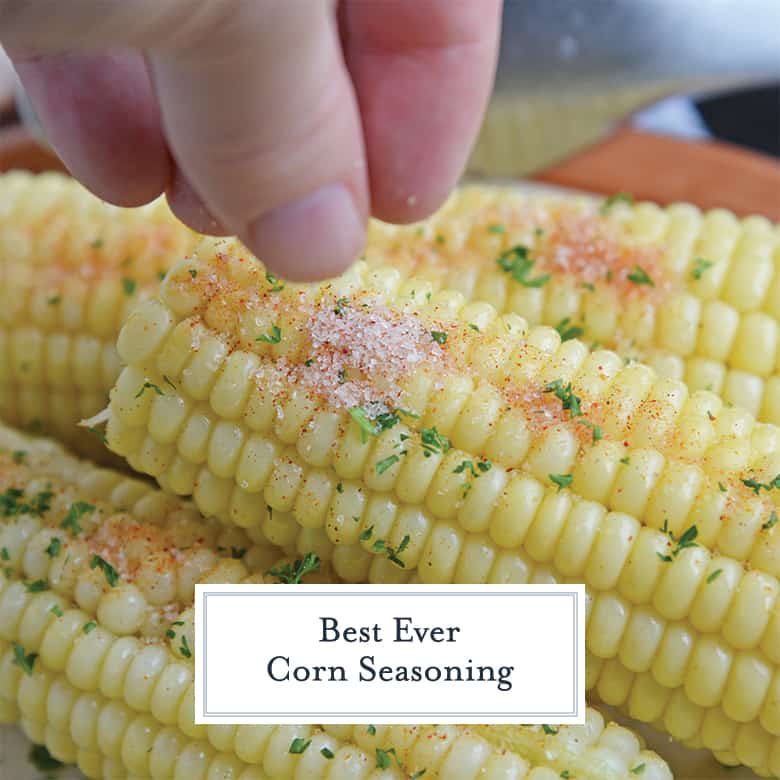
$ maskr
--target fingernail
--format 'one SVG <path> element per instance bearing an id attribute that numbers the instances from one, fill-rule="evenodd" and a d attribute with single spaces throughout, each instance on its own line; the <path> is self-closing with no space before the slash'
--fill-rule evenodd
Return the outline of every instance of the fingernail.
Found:
<path id="1" fill-rule="evenodd" d="M 279 207 L 257 219 L 248 228 L 248 244 L 261 260 L 274 272 L 294 281 L 313 281 L 335 276 L 356 260 L 363 248 L 366 226 L 349 191 L 341 183 L 324 186 L 300 200 Z"/>

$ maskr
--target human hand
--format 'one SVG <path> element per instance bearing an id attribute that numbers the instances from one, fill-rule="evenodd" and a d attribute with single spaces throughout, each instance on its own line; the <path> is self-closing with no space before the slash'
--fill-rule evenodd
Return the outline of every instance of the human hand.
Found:
<path id="1" fill-rule="evenodd" d="M 396 223 L 414 221 L 435 210 L 455 184 L 480 125 L 495 66 L 501 0 L 265 0 L 0 0 L 0 39 L 8 49 L 49 140 L 72 173 L 101 198 L 122 205 L 140 205 L 165 192 L 176 215 L 199 231 L 237 234 L 276 273 L 298 281 L 336 275 L 361 252 L 368 214 Z"/>

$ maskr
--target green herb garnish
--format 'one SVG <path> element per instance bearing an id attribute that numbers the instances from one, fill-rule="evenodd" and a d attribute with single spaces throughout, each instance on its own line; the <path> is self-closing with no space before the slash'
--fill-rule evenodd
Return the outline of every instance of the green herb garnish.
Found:
<path id="1" fill-rule="evenodd" d="M 697 258 L 691 271 L 692 279 L 699 280 L 703 277 L 704 272 L 714 265 L 714 262 L 701 258 Z"/>
<path id="2" fill-rule="evenodd" d="M 277 344 L 281 342 L 281 330 L 279 326 L 272 323 L 270 332 L 257 337 L 256 341 L 273 344 Z"/>
<path id="3" fill-rule="evenodd" d="M 544 286 L 551 278 L 550 274 L 544 274 L 533 278 L 529 277 L 535 262 L 529 255 L 529 249 L 522 245 L 516 245 L 499 256 L 497 263 L 501 269 L 510 274 L 514 280 L 526 287 L 537 288 Z"/>
<path id="4" fill-rule="evenodd" d="M 655 284 L 647 272 L 638 265 L 635 265 L 633 270 L 627 275 L 627 279 L 633 283 L 639 285 L 647 285 L 651 287 L 655 287 Z"/>
<path id="5" fill-rule="evenodd" d="M 87 503 L 79 501 L 71 505 L 65 517 L 60 524 L 61 528 L 70 530 L 74 536 L 81 533 L 82 529 L 79 520 L 86 514 L 95 510 L 95 506 Z"/>
<path id="6" fill-rule="evenodd" d="M 580 326 L 576 325 L 572 325 L 569 317 L 565 317 L 554 327 L 560 335 L 563 342 L 581 337 L 584 333 L 584 329 Z"/>
<path id="7" fill-rule="evenodd" d="M 551 474 L 553 473 L 547 475 L 551 481 L 558 486 L 559 491 L 564 488 L 568 487 L 572 483 L 573 479 L 573 474 Z"/>
<path id="8" fill-rule="evenodd" d="M 312 741 L 311 739 L 305 740 L 299 737 L 295 737 L 292 741 L 289 748 L 289 754 L 302 754 L 310 745 Z"/>
<path id="9" fill-rule="evenodd" d="M 271 569 L 266 572 L 268 575 L 276 577 L 284 584 L 300 584 L 303 577 L 309 573 L 319 571 L 320 567 L 320 560 L 314 552 L 307 552 L 302 559 L 297 559 L 291 564 L 288 563 L 281 567 Z"/>
<path id="10" fill-rule="evenodd" d="M 38 656 L 38 653 L 31 653 L 27 654 L 24 647 L 17 643 L 13 643 L 13 653 L 14 655 L 13 664 L 20 667 L 27 676 L 32 676 L 34 663 Z"/>
<path id="11" fill-rule="evenodd" d="M 108 583 L 111 587 L 115 587 L 118 583 L 119 579 L 119 575 L 115 568 L 99 555 L 93 555 L 90 562 L 90 569 L 100 568 L 104 575 Z"/>

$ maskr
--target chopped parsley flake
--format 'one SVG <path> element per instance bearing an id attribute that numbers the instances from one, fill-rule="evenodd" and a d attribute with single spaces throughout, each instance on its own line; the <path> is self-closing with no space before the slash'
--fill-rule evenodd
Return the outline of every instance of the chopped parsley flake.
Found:
<path id="1" fill-rule="evenodd" d="M 446 332 L 440 331 L 431 331 L 431 336 L 434 342 L 442 345 L 446 343 L 448 335 Z"/>
<path id="2" fill-rule="evenodd" d="M 30 502 L 20 501 L 24 494 L 22 490 L 15 488 L 8 488 L 6 491 L 0 494 L 0 516 L 9 517 L 24 514 L 32 514 L 40 517 L 50 509 L 50 502 L 54 494 L 49 490 L 42 491 L 34 496 Z"/>
<path id="3" fill-rule="evenodd" d="M 761 483 L 752 478 L 746 479 L 742 479 L 741 482 L 747 487 L 751 488 L 757 496 L 761 489 L 768 491 L 776 488 L 780 488 L 780 473 L 770 482 L 768 483 Z"/>
<path id="4" fill-rule="evenodd" d="M 569 411 L 572 418 L 582 415 L 581 406 L 581 399 L 573 393 L 571 382 L 564 386 L 562 380 L 558 379 L 545 385 L 544 390 L 545 394 L 551 392 L 561 401 L 563 409 Z"/>
<path id="5" fill-rule="evenodd" d="M 510 274 L 514 280 L 526 287 L 537 288 L 544 286 L 551 278 L 550 274 L 545 274 L 532 278 L 530 277 L 535 261 L 530 257 L 528 248 L 522 245 L 516 245 L 499 256 L 497 263 L 501 269 Z"/>
<path id="6" fill-rule="evenodd" d="M 90 562 L 90 569 L 92 570 L 98 568 L 102 571 L 108 583 L 111 587 L 115 587 L 118 583 L 119 579 L 119 575 L 115 568 L 99 555 L 93 555 Z"/>
<path id="7" fill-rule="evenodd" d="M 13 653 L 14 655 L 13 664 L 20 667 L 27 676 L 32 676 L 34 663 L 38 656 L 38 653 L 33 653 L 27 654 L 24 647 L 17 643 L 13 643 Z"/>
<path id="8" fill-rule="evenodd" d="M 10 554 L 7 548 L 8 547 L 2 547 L 0 550 L 0 559 L 4 561 L 9 561 L 10 559 Z"/>
<path id="9" fill-rule="evenodd" d="M 637 264 L 632 271 L 627 275 L 627 279 L 633 283 L 639 285 L 647 285 L 651 287 L 655 287 L 655 284 L 652 279 L 642 267 Z"/>
<path id="10" fill-rule="evenodd" d="M 162 281 L 166 278 L 167 270 L 161 270 L 157 272 L 157 276 L 158 280 Z"/>
<path id="11" fill-rule="evenodd" d="M 473 323 L 469 323 L 469 328 L 475 331 L 476 332 L 481 332 L 479 326 Z"/>
<path id="12" fill-rule="evenodd" d="M 305 740 L 299 737 L 295 737 L 292 741 L 289 748 L 289 754 L 302 754 L 310 745 L 312 741 L 311 739 Z"/>
<path id="13" fill-rule="evenodd" d="M 547 475 L 551 481 L 558 486 L 559 491 L 564 488 L 568 487 L 572 483 L 573 479 L 573 474 L 551 474 Z"/>
<path id="14" fill-rule="evenodd" d="M 376 472 L 379 476 L 390 468 L 401 459 L 399 457 L 397 454 L 392 454 L 376 463 Z"/>
<path id="15" fill-rule="evenodd" d="M 93 621 L 84 624 L 82 629 L 84 634 L 89 634 L 97 628 L 97 624 Z"/>
<path id="16" fill-rule="evenodd" d="M 571 319 L 568 317 L 564 317 L 555 327 L 563 342 L 581 337 L 584 333 L 584 329 L 580 326 L 571 324 Z"/>
<path id="17" fill-rule="evenodd" d="M 367 731 L 368 735 L 373 736 L 377 735 L 376 734 L 376 728 L 373 724 L 369 724 L 367 727 Z"/>
<path id="18" fill-rule="evenodd" d="M 190 275 L 193 280 L 197 277 L 198 273 L 197 269 L 188 269 L 189 275 Z"/>
<path id="19" fill-rule="evenodd" d="M 557 735 L 559 730 L 558 727 L 551 726 L 547 724 L 543 724 L 543 730 L 545 734 L 552 735 Z"/>
<path id="20" fill-rule="evenodd" d="M 588 420 L 580 420 L 579 423 L 591 429 L 592 433 L 592 444 L 594 445 L 603 438 L 603 432 L 602 428 L 598 425 Z"/>
<path id="21" fill-rule="evenodd" d="M 106 433 L 98 428 L 93 426 L 89 426 L 86 430 L 90 433 L 98 438 L 105 444 L 107 443 Z"/>
<path id="22" fill-rule="evenodd" d="M 169 385 L 174 391 L 177 389 L 175 384 L 168 376 L 164 375 L 163 374 L 163 379 L 165 383 Z"/>
<path id="23" fill-rule="evenodd" d="M 424 456 L 428 457 L 433 454 L 445 453 L 450 449 L 451 445 L 449 439 L 438 432 L 435 426 L 430 428 L 423 428 L 420 432 Z"/>
<path id="24" fill-rule="evenodd" d="M 601 215 L 604 216 L 608 213 L 612 206 L 620 202 L 623 202 L 629 205 L 634 204 L 634 198 L 632 194 L 628 192 L 619 192 L 606 198 L 601 206 L 600 211 Z"/>
<path id="25" fill-rule="evenodd" d="M 712 267 L 714 264 L 713 262 L 702 258 L 696 258 L 694 265 L 691 271 L 691 275 L 693 279 L 697 280 L 701 279 L 705 271 Z"/>
<path id="26" fill-rule="evenodd" d="M 45 551 L 51 558 L 57 557 L 60 553 L 61 549 L 61 540 L 57 537 L 53 537 L 50 542 Z"/>
<path id="27" fill-rule="evenodd" d="M 124 277 L 122 280 L 122 285 L 124 293 L 128 296 L 132 296 L 135 292 L 137 287 L 137 282 L 130 278 Z"/>
<path id="28" fill-rule="evenodd" d="M 277 344 L 281 342 L 281 330 L 279 326 L 275 324 L 272 324 L 270 332 L 257 337 L 256 341 L 273 344 Z"/>
<path id="29" fill-rule="evenodd" d="M 695 524 L 685 530 L 677 541 L 668 527 L 668 523 L 666 520 L 661 530 L 664 534 L 668 535 L 671 541 L 676 542 L 676 545 L 672 551 L 671 555 L 665 555 L 657 552 L 657 556 L 664 562 L 670 562 L 680 554 L 684 549 L 692 547 L 698 546 L 695 540 L 698 536 L 698 529 Z"/>
<path id="30" fill-rule="evenodd" d="M 63 616 L 64 613 L 58 604 L 54 604 L 49 610 L 49 612 L 59 618 Z"/>
<path id="31" fill-rule="evenodd" d="M 12 452 L 12 460 L 17 464 L 22 464 L 27 456 L 27 452 L 23 450 L 16 450 Z"/>
<path id="32" fill-rule="evenodd" d="M 722 573 L 723 569 L 717 569 L 708 576 L 706 580 L 707 584 L 710 584 L 716 580 Z"/>
<path id="33" fill-rule="evenodd" d="M 60 303 L 62 299 L 61 295 L 53 295 L 47 299 L 47 304 L 50 305 L 56 305 Z"/>
<path id="34" fill-rule="evenodd" d="M 65 517 L 60 524 L 61 528 L 70 530 L 75 535 L 81 533 L 82 529 L 79 520 L 86 514 L 95 510 L 95 506 L 87 503 L 79 501 L 71 505 Z"/>
<path id="35" fill-rule="evenodd" d="M 357 406 L 350 409 L 349 413 L 352 418 L 357 424 L 360 430 L 362 443 L 366 443 L 369 436 L 374 436 L 378 435 L 378 431 L 376 427 L 369 417 L 365 410 L 361 406 Z"/>
<path id="36" fill-rule="evenodd" d="M 343 484 L 339 481 L 336 486 L 336 491 L 341 495 L 344 491 Z"/>
<path id="37" fill-rule="evenodd" d="M 102 248 L 104 244 L 103 239 L 99 238 L 97 238 L 90 242 L 90 247 L 94 249 L 100 249 Z"/>
<path id="38" fill-rule="evenodd" d="M 265 276 L 266 280 L 271 286 L 270 291 L 274 293 L 279 292 L 284 289 L 285 286 L 284 283 L 280 283 L 278 277 L 270 272 L 266 272 Z"/>
<path id="39" fill-rule="evenodd" d="M 376 768 L 383 769 L 387 769 L 391 767 L 391 755 L 395 760 L 399 767 L 402 768 L 401 762 L 399 760 L 395 748 L 389 748 L 385 750 L 376 747 Z"/>
<path id="40" fill-rule="evenodd" d="M 28 755 L 28 759 L 36 768 L 39 772 L 47 772 L 57 770 L 65 765 L 53 757 L 44 745 L 33 745 Z"/>
<path id="41" fill-rule="evenodd" d="M 313 552 L 307 552 L 302 559 L 297 559 L 291 564 L 288 563 L 281 567 L 276 567 L 269 570 L 266 573 L 271 576 L 276 577 L 284 584 L 300 584 L 303 577 L 309 573 L 319 571 L 320 567 L 320 558 Z"/>
<path id="42" fill-rule="evenodd" d="M 247 548 L 239 548 L 231 546 L 231 558 L 239 560 L 243 558 L 247 552 Z"/>
<path id="43" fill-rule="evenodd" d="M 762 530 L 769 530 L 777 523 L 778 519 L 776 512 L 773 510 L 770 515 L 769 520 L 762 524 Z"/>
<path id="44" fill-rule="evenodd" d="M 345 297 L 341 297 L 336 300 L 336 305 L 334 309 L 334 313 L 338 316 L 343 316 L 345 308 L 349 306 L 349 299 Z"/>
<path id="45" fill-rule="evenodd" d="M 182 635 L 181 638 L 181 646 L 179 647 L 179 651 L 182 656 L 186 658 L 192 658 L 192 652 L 188 644 L 186 636 Z"/>
<path id="46" fill-rule="evenodd" d="M 359 539 L 361 541 L 366 541 L 370 539 L 373 534 L 373 526 L 366 529 L 360 534 Z"/>
<path id="47" fill-rule="evenodd" d="M 383 539 L 377 539 L 371 547 L 371 551 L 377 553 L 385 553 L 389 560 L 401 568 L 405 568 L 404 562 L 400 559 L 399 555 L 407 548 L 410 542 L 410 535 L 405 535 L 397 549 L 391 546 Z M 361 533 L 361 539 L 364 537 Z"/>
<path id="48" fill-rule="evenodd" d="M 626 465 L 630 465 L 630 457 L 628 456 L 624 456 L 626 457 L 621 458 L 619 462 L 622 464 Z"/>
<path id="49" fill-rule="evenodd" d="M 141 397 L 147 389 L 151 389 L 158 395 L 162 396 L 164 393 L 159 386 L 151 382 L 146 381 L 139 390 L 134 397 L 137 398 Z"/>
<path id="50" fill-rule="evenodd" d="M 48 583 L 45 580 L 39 579 L 28 583 L 25 581 L 24 586 L 27 592 L 34 593 L 43 592 L 49 589 Z"/>
<path id="51" fill-rule="evenodd" d="M 498 235 L 503 234 L 507 231 L 504 226 L 500 224 L 495 223 L 487 226 L 487 230 L 489 233 Z"/>
<path id="52" fill-rule="evenodd" d="M 727 492 L 727 488 L 724 484 L 723 482 L 718 482 L 718 485 L 720 492 Z"/>
<path id="53" fill-rule="evenodd" d="M 570 780 L 571 776 L 569 770 L 564 770 L 560 773 L 559 777 L 564 779 L 562 780 Z"/>
<path id="54" fill-rule="evenodd" d="M 640 763 L 635 767 L 630 770 L 631 773 L 637 775 L 643 773 L 645 769 L 645 763 Z"/>
<path id="55" fill-rule="evenodd" d="M 335 755 L 328 747 L 322 747 L 320 750 L 320 754 L 327 759 L 333 759 Z"/>

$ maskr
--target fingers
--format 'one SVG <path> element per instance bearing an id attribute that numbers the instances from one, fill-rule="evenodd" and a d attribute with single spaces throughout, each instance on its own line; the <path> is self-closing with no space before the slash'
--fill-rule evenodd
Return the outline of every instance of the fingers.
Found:
<path id="1" fill-rule="evenodd" d="M 15 65 L 48 139 L 70 171 L 98 196 L 119 205 L 132 206 L 148 202 L 164 190 L 170 175 L 170 160 L 162 133 L 156 98 L 153 94 L 143 58 L 130 50 L 103 54 L 65 54 L 15 59 Z"/>
<path id="2" fill-rule="evenodd" d="M 501 0 L 373 0 L 369 4 L 360 0 L 347 0 L 341 12 L 347 62 L 358 95 L 367 149 L 373 213 L 386 221 L 412 222 L 430 213 L 444 200 L 461 173 L 481 123 L 493 79 L 498 45 Z"/>
<path id="3" fill-rule="evenodd" d="M 167 183 L 174 210 L 194 222 L 192 190 L 223 228 L 239 235 L 275 272 L 296 279 L 311 279 L 336 274 L 357 257 L 363 245 L 369 202 L 366 167 L 357 103 L 342 56 L 334 12 L 335 0 L 225 0 L 221 2 L 177 0 L 126 0 L 108 5 L 102 0 L 73 0 L 65 5 L 33 0 L 0 3 L 0 29 L 17 57 L 97 45 L 131 45 L 148 51 L 149 70 L 160 106 L 164 138 L 179 170 L 185 172 L 189 188 L 173 175 L 171 165 L 160 160 L 153 132 L 141 131 L 120 100 L 106 103 L 106 93 L 91 68 L 77 68 L 76 75 L 67 77 L 62 58 L 39 60 L 25 75 L 46 130 L 72 170 L 100 195 L 127 203 Z M 143 145 L 151 146 L 158 176 L 151 177 L 143 160 L 138 171 L 128 171 L 122 152 L 132 161 L 144 156 Z M 135 175 L 140 181 L 128 196 L 115 180 Z M 151 126 L 140 91 L 131 94 L 142 111 L 142 129 Z"/>
<path id="4" fill-rule="evenodd" d="M 263 3 L 240 2 L 216 24 L 213 32 L 188 45 L 150 55 L 151 71 L 162 109 L 163 123 L 173 156 L 211 213 L 228 229 L 238 234 L 275 272 L 302 281 L 336 274 L 357 257 L 362 247 L 369 203 L 362 135 L 355 96 L 342 59 L 332 2 L 328 0 L 269 0 Z"/>

